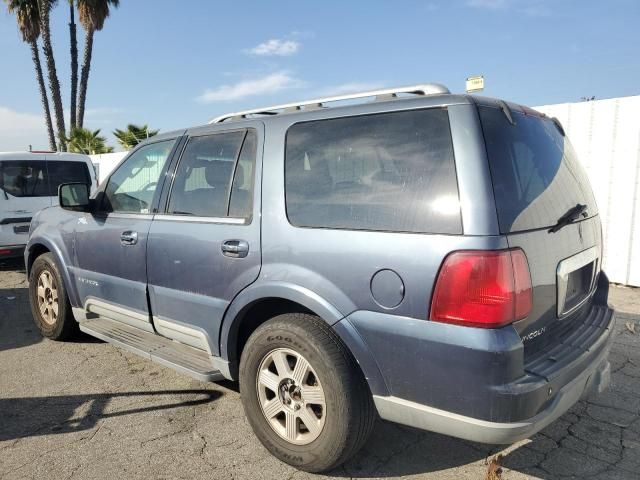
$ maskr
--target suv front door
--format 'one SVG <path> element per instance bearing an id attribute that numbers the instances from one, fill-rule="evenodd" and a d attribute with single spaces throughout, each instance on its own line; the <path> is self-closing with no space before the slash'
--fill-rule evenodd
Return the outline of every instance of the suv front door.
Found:
<path id="1" fill-rule="evenodd" d="M 110 176 L 103 191 L 98 194 L 96 212 L 83 214 L 78 220 L 75 232 L 74 265 L 72 271 L 82 305 L 88 315 L 102 317 L 123 322 L 153 333 L 149 314 L 146 287 L 146 262 L 147 236 L 155 207 L 159 198 L 159 187 L 167 166 L 167 162 L 176 144 L 176 138 L 145 144 L 132 153 Z"/>
<path id="2" fill-rule="evenodd" d="M 147 270 L 149 294 L 154 326 L 161 335 L 217 355 L 219 329 L 224 312 L 235 295 L 257 278 L 261 264 L 260 231 L 260 167 L 262 155 L 262 124 L 257 122 L 252 127 L 220 132 L 220 126 L 203 127 L 192 131 L 177 165 L 165 212 L 155 216 L 149 233 Z"/>

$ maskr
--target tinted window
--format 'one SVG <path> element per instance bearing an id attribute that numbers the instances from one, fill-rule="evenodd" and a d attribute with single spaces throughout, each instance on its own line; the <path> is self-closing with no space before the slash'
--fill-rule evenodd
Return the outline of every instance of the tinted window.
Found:
<path id="1" fill-rule="evenodd" d="M 90 174 L 87 166 L 84 162 L 64 161 L 47 161 L 47 165 L 48 171 L 51 196 L 57 196 L 59 185 L 65 183 L 80 183 L 91 184 Z"/>
<path id="2" fill-rule="evenodd" d="M 255 132 L 236 131 L 205 136 L 193 137 L 188 141 L 178 167 L 168 209 L 168 213 L 177 214 L 214 217 L 225 217 L 229 216 L 250 217 L 253 180 L 253 171 L 255 159 Z"/>
<path id="3" fill-rule="evenodd" d="M 143 146 L 130 155 L 109 178 L 104 196 L 103 209 L 108 212 L 141 213 L 150 213 L 150 208 L 161 173 L 175 141 L 169 140 Z"/>
<path id="4" fill-rule="evenodd" d="M 88 168 L 84 162 L 64 161 L 49 161 L 11 160 L 9 161 L 0 161 L 0 188 L 7 193 L 16 197 L 42 197 L 57 196 L 58 186 L 62 183 L 72 183 L 77 182 L 91 184 Z"/>
<path id="5" fill-rule="evenodd" d="M 47 197 L 51 196 L 48 180 L 46 161 L 26 161 L 0 161 L 0 186 L 6 193 L 15 197 Z"/>
<path id="6" fill-rule="evenodd" d="M 500 228 L 503 233 L 549 227 L 555 224 L 560 217 L 578 203 L 587 205 L 589 216 L 598 213 L 587 176 L 578 162 L 570 142 L 560 132 L 551 119 L 513 112 L 515 125 L 510 124 L 501 110 L 489 107 L 480 107 L 479 111 L 486 143 Z"/>
<path id="7" fill-rule="evenodd" d="M 287 214 L 291 223 L 297 226 L 411 232 L 446 233 L 462 233 L 461 221 L 450 128 L 446 109 L 429 109 L 324 120 L 296 124 L 288 130 L 286 142 L 285 174 Z"/>

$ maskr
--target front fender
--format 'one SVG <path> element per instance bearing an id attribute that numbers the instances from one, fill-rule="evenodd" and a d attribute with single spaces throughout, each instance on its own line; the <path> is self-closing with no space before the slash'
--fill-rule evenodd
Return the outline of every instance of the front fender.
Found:
<path id="1" fill-rule="evenodd" d="M 25 249 L 25 259 L 27 278 L 29 278 L 34 259 L 34 254 L 38 251 L 39 247 L 44 247 L 53 255 L 57 263 L 67 291 L 71 305 L 75 307 L 79 306 L 78 296 L 75 283 L 67 266 L 72 264 L 71 247 L 73 240 L 73 232 L 67 232 L 60 226 L 54 226 L 44 222 L 36 224 L 31 233 Z"/>

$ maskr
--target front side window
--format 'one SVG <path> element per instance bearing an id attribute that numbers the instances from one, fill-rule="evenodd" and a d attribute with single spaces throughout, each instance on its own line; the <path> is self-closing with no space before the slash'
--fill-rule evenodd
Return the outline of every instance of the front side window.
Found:
<path id="1" fill-rule="evenodd" d="M 105 189 L 102 209 L 106 212 L 135 213 L 149 213 L 159 179 L 174 144 L 175 140 L 171 139 L 143 146 L 126 159 L 111 176 Z"/>
<path id="2" fill-rule="evenodd" d="M 256 143 L 256 136 L 254 130 L 244 131 L 245 130 L 193 137 L 187 143 L 178 166 L 168 208 L 169 214 L 213 217 L 230 217 L 250 218 L 251 212 Z"/>
<path id="3" fill-rule="evenodd" d="M 10 160 L 7 161 L 0 161 L 0 188 L 7 194 L 17 197 L 47 197 L 51 196 L 47 172 L 46 161 Z"/>
<path id="4" fill-rule="evenodd" d="M 293 226 L 364 230 L 458 234 L 462 232 L 460 208 L 451 137 L 447 110 L 440 108 L 407 111 L 306 122 L 293 125 L 286 134 L 285 187 L 287 214 Z"/>

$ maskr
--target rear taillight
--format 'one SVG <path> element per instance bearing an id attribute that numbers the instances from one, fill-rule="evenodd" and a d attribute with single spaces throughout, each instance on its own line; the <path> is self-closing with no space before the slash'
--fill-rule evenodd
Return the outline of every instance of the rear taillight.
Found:
<path id="1" fill-rule="evenodd" d="M 530 313 L 532 305 L 532 294 L 530 274 L 526 257 L 523 251 L 518 249 L 494 251 L 461 251 L 452 253 L 446 257 L 438 276 L 431 304 L 430 319 L 435 321 L 484 328 L 493 328 L 502 326 L 526 317 Z"/>

